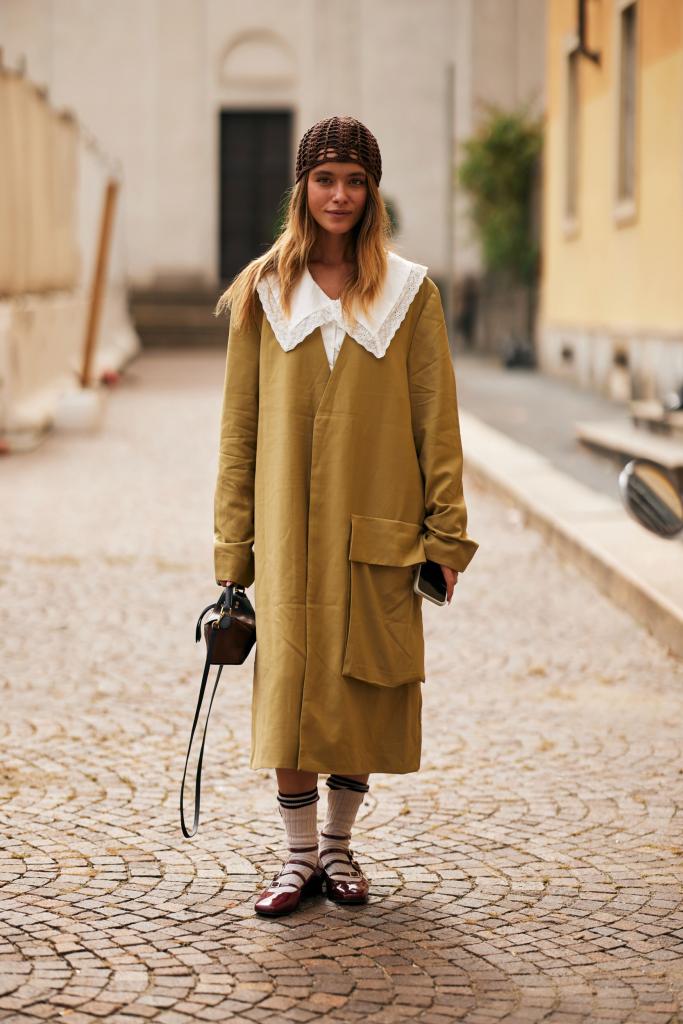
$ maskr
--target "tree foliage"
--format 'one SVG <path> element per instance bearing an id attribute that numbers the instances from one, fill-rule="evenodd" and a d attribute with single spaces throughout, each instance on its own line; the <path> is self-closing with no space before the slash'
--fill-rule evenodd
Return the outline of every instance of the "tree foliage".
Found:
<path id="1" fill-rule="evenodd" d="M 526 284 L 531 284 L 537 274 L 538 248 L 533 227 L 533 208 L 534 186 L 542 143 L 542 120 L 531 117 L 526 107 L 510 112 L 489 104 L 485 117 L 475 135 L 464 143 L 464 157 L 458 169 L 459 182 L 472 199 L 472 219 L 481 242 L 484 262 L 488 271 L 501 271 Z"/>

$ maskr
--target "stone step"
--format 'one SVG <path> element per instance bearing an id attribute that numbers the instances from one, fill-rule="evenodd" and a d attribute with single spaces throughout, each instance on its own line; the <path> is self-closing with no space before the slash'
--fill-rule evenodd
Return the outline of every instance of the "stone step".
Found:
<path id="1" fill-rule="evenodd" d="M 221 347 L 226 347 L 228 335 L 227 324 L 220 330 L 197 329 L 181 330 L 174 326 L 153 328 L 137 327 L 142 347 L 147 348 L 166 348 Z"/>
<path id="2" fill-rule="evenodd" d="M 129 294 L 129 308 L 143 347 L 188 347 L 226 345 L 229 322 L 227 316 L 215 317 L 213 313 L 221 288 L 203 289 L 133 289 Z"/>
<path id="3" fill-rule="evenodd" d="M 674 439 L 637 428 L 624 421 L 576 421 L 575 426 L 575 433 L 580 442 L 609 454 L 631 458 L 643 458 L 650 459 L 669 469 L 677 472 L 683 469 L 683 442 Z"/>
<path id="4" fill-rule="evenodd" d="M 683 410 L 667 410 L 658 400 L 632 400 L 629 407 L 632 421 L 635 426 L 641 425 L 657 433 L 683 438 Z"/>

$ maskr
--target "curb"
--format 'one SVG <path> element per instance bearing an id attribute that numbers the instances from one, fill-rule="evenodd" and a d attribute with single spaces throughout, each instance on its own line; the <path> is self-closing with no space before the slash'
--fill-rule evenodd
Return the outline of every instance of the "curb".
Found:
<path id="1" fill-rule="evenodd" d="M 629 613 L 675 656 L 683 658 L 683 545 L 679 541 L 660 538 L 638 525 L 618 502 L 594 491 L 555 468 L 549 460 L 530 448 L 512 440 L 461 408 L 459 413 L 465 469 L 479 484 L 509 499 L 524 511 L 528 523 L 541 532 L 554 549 L 568 558 L 596 583 L 599 589 Z"/>

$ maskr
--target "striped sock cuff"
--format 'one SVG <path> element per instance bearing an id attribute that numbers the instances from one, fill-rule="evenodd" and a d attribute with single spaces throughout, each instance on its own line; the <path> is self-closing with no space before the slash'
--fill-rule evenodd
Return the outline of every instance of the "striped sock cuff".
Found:
<path id="1" fill-rule="evenodd" d="M 363 793 L 369 792 L 369 785 L 339 774 L 330 774 L 325 782 L 330 789 L 347 789 Z"/>
<path id="2" fill-rule="evenodd" d="M 281 806 L 291 808 L 295 808 L 309 805 L 318 801 L 320 797 L 317 786 L 310 790 L 292 794 L 285 794 L 278 790 L 277 799 Z"/>

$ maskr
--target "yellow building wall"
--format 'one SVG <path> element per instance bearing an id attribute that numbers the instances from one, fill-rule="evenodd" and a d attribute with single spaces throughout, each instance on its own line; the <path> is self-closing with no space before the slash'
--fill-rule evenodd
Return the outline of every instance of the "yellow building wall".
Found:
<path id="1" fill-rule="evenodd" d="M 564 210 L 566 37 L 577 31 L 577 0 L 549 0 L 547 50 L 548 101 L 544 161 L 543 258 L 541 290 L 541 326 L 557 325 L 621 333 L 657 331 L 683 333 L 683 0 L 638 0 L 637 77 L 636 210 L 633 221 L 621 224 L 615 222 L 618 112 L 615 57 L 618 7 L 616 0 L 587 0 L 587 45 L 602 54 L 599 67 L 585 57 L 580 58 L 579 83 L 580 105 L 577 232 L 572 237 L 566 234 Z"/>

